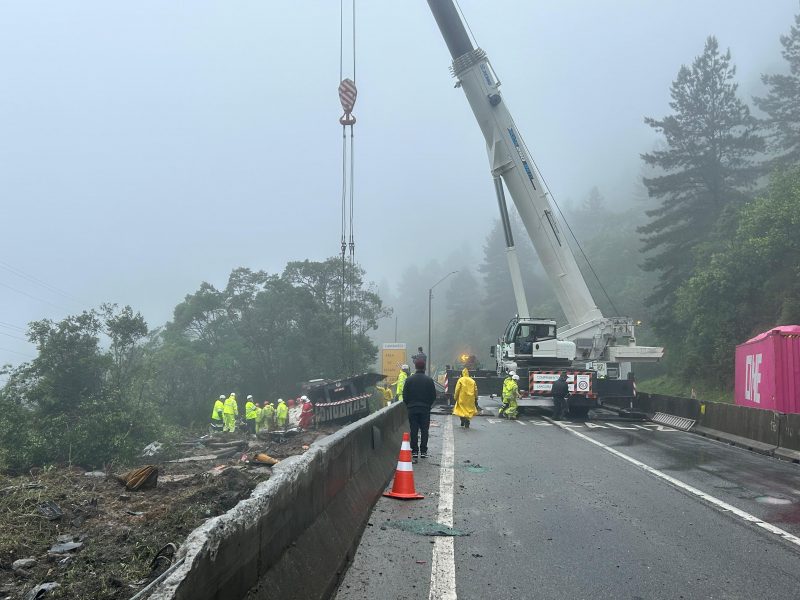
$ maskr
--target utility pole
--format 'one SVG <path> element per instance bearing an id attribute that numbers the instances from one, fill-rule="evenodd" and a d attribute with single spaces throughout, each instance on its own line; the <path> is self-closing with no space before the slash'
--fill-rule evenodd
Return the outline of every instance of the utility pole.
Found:
<path id="1" fill-rule="evenodd" d="M 432 345 L 431 344 L 431 323 L 432 307 L 433 289 L 449 277 L 454 274 L 458 273 L 458 271 L 452 271 L 446 275 L 432 286 L 429 289 L 429 300 L 428 323 L 428 349 L 426 369 L 428 375 L 430 376 L 431 368 Z"/>

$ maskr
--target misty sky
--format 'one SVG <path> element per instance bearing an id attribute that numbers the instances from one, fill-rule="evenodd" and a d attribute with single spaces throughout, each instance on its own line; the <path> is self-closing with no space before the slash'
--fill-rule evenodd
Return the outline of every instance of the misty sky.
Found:
<path id="1" fill-rule="evenodd" d="M 231 270 L 239 266 L 278 272 L 288 260 L 333 256 L 339 252 L 341 137 L 337 91 L 339 76 L 339 3 L 332 0 L 206 2 L 106 1 L 43 2 L 3 1 L 0 13 L 0 364 L 33 358 L 34 348 L 21 339 L 27 322 L 43 317 L 60 318 L 107 301 L 133 305 L 155 327 L 170 319 L 173 307 L 204 280 L 223 287 Z M 579 201 L 596 184 L 613 208 L 633 196 L 641 164 L 639 153 L 649 150 L 657 139 L 642 118 L 668 114 L 669 86 L 680 66 L 702 52 L 706 35 L 716 34 L 723 49 L 730 46 L 744 98 L 763 93 L 759 73 L 783 69 L 779 42 L 799 8 L 798 0 L 516 0 L 460 0 L 470 25 L 503 83 L 503 95 L 557 199 Z M 482 138 L 462 92 L 453 88 L 449 55 L 424 0 L 359 1 L 357 5 L 356 255 L 372 281 L 391 280 L 409 263 L 468 247 L 479 260 L 482 242 L 497 212 Z M 419 282 L 422 295 L 432 282 Z"/>

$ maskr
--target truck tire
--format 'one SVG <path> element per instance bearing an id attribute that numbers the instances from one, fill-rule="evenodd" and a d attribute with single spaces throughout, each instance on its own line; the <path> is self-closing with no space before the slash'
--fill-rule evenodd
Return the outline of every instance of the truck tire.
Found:
<path id="1" fill-rule="evenodd" d="M 568 416 L 572 418 L 585 419 L 588 415 L 590 407 L 582 406 L 577 407 L 570 407 L 569 410 Z"/>

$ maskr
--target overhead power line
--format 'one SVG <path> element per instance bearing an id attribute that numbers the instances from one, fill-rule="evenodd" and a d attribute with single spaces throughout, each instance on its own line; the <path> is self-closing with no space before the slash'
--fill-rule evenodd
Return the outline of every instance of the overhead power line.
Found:
<path id="1" fill-rule="evenodd" d="M 28 354 L 9 349 L 8 348 L 0 347 L 0 351 L 8 352 L 9 353 L 18 355 L 31 359 L 32 359 L 36 357 L 29 354 Z"/>
<path id="2" fill-rule="evenodd" d="M 0 335 L 1 335 L 14 339 L 26 342 L 28 342 L 29 341 L 25 338 L 24 338 L 11 334 L 0 331 Z"/>
<path id="3" fill-rule="evenodd" d="M 0 286 L 4 287 L 22 295 L 40 302 L 42 302 L 51 306 L 62 310 L 69 311 L 70 309 L 60 305 L 51 302 L 42 298 L 35 296 L 24 291 L 4 283 L 0 282 Z"/>
<path id="4" fill-rule="evenodd" d="M 16 330 L 23 332 L 27 331 L 25 328 L 12 324 L 1 321 L 0 322 L 0 327 L 4 327 L 9 329 Z"/>
<path id="5" fill-rule="evenodd" d="M 75 302 L 82 303 L 80 299 L 66 291 L 35 276 L 4 261 L 0 260 L 0 268 L 1 268 L 19 277 L 49 290 L 50 291 L 58 294 L 65 298 Z"/>

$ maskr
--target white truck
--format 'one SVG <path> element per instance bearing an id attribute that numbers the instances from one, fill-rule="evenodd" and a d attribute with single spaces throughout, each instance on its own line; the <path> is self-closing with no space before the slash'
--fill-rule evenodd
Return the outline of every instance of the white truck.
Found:
<path id="1" fill-rule="evenodd" d="M 497 376 L 514 369 L 520 376 L 521 386 L 531 392 L 522 404 L 545 406 L 553 404 L 539 375 L 560 369 L 583 374 L 590 372 L 594 383 L 592 397 L 577 393 L 569 405 L 574 412 L 584 412 L 606 397 L 632 395 L 631 362 L 657 362 L 663 355 L 663 348 L 639 346 L 636 342 L 633 319 L 629 317 L 604 317 L 594 301 L 556 217 L 556 213 L 521 135 L 500 93 L 500 83 L 484 51 L 474 47 L 452 0 L 428 0 L 429 6 L 450 52 L 453 61 L 451 69 L 459 87 L 463 90 L 485 139 L 489 162 L 505 237 L 506 249 L 518 314 L 512 319 L 492 350 L 497 364 Z M 530 317 L 505 199 L 504 186 L 508 191 L 545 270 L 569 324 L 559 331 L 555 320 Z"/>

